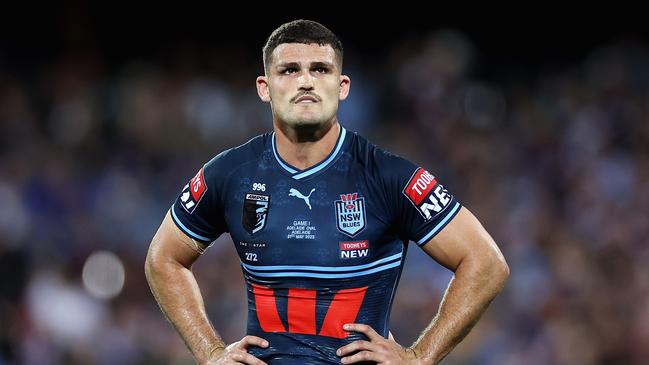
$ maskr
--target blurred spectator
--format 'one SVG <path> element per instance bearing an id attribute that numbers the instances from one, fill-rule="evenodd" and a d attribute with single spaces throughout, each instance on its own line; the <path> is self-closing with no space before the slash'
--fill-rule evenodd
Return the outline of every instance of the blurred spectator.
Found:
<path id="1" fill-rule="evenodd" d="M 508 286 L 467 339 L 445 360 L 445 364 L 582 364 L 646 364 L 649 351 L 649 145 L 649 45 L 640 43 L 616 43 L 593 50 L 587 58 L 560 70 L 529 71 L 529 84 L 514 80 L 486 80 L 475 76 L 479 50 L 461 31 L 443 30 L 392 44 L 381 63 L 351 65 L 352 91 L 349 101 L 341 106 L 341 123 L 369 135 L 380 146 L 397 151 L 444 177 L 499 242 L 513 272 Z M 253 91 L 258 59 L 247 60 L 235 50 L 221 49 L 219 55 L 230 53 L 239 62 L 234 73 L 221 64 L 190 68 L 196 58 L 214 56 L 210 50 L 180 48 L 176 66 L 141 58 L 111 68 L 100 55 L 64 54 L 55 60 L 42 60 L 44 69 L 13 75 L 0 71 L 0 364 L 56 365 L 129 364 L 192 364 L 191 357 L 156 305 L 142 276 L 145 252 L 159 222 L 190 175 L 216 152 L 271 128 L 269 112 Z M 228 237 L 221 237 L 195 267 L 211 319 L 226 341 L 241 337 L 245 329 L 245 293 L 239 265 Z M 433 263 L 412 245 L 393 309 L 391 331 L 402 344 L 411 343 L 432 317 L 451 274 Z M 81 271 L 88 256 L 99 249 L 115 252 L 125 267 L 124 289 L 113 299 L 96 298 L 81 285 Z"/>

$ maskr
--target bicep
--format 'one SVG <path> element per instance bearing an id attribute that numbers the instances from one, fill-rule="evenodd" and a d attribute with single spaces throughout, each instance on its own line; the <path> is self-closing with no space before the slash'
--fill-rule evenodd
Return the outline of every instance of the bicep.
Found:
<path id="1" fill-rule="evenodd" d="M 426 253 L 442 265 L 451 270 L 455 271 L 462 261 L 468 258 L 474 258 L 478 260 L 485 260 L 496 259 L 504 261 L 502 254 L 493 239 L 473 214 L 463 206 L 457 215 L 445 228 L 425 244 L 421 247 Z"/>
<path id="2" fill-rule="evenodd" d="M 178 263 L 185 267 L 189 268 L 201 254 L 200 246 L 177 227 L 173 222 L 168 211 L 158 230 L 152 240 L 147 257 L 147 263 L 152 264 L 157 262 L 162 263 Z"/>

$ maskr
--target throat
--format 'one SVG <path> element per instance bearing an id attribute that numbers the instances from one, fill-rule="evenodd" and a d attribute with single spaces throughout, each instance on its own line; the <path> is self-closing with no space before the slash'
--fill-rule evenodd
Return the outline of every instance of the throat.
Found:
<path id="1" fill-rule="evenodd" d="M 335 147 L 341 127 L 335 122 L 326 129 L 321 126 L 315 130 L 309 125 L 294 127 L 289 127 L 287 132 L 282 128 L 277 128 L 275 135 L 277 152 L 284 161 L 301 170 L 306 170 L 316 165 L 321 162 L 332 152 Z"/>
<path id="2" fill-rule="evenodd" d="M 323 125 L 321 124 L 300 124 L 292 126 L 289 126 L 282 123 L 278 123 L 278 127 L 284 135 L 292 142 L 298 144 L 302 143 L 317 142 L 323 139 L 324 136 L 328 134 L 337 123 L 332 121 Z"/>

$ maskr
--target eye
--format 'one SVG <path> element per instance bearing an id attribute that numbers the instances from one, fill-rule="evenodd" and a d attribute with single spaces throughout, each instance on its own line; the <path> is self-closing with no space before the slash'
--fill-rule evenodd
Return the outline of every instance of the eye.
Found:
<path id="1" fill-rule="evenodd" d="M 293 67 L 289 67 L 285 69 L 281 72 L 284 74 L 292 74 L 298 71 L 297 70 L 297 69 Z"/>
<path id="2" fill-rule="evenodd" d="M 327 73 L 327 68 L 323 67 L 316 67 L 314 70 L 315 72 L 320 73 Z"/>

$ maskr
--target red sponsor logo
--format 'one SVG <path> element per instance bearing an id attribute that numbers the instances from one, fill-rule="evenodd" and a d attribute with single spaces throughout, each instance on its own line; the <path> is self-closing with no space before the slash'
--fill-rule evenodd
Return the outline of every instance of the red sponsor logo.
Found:
<path id="1" fill-rule="evenodd" d="M 343 330 L 343 323 L 355 323 L 368 287 L 343 289 L 336 292 L 327 309 L 324 318 L 320 324 L 317 323 L 316 309 L 324 305 L 324 301 L 317 298 L 317 291 L 313 289 L 295 288 L 289 288 L 286 316 L 286 321 L 279 314 L 275 292 L 272 288 L 256 284 L 252 284 L 257 319 L 263 332 L 287 333 L 316 335 L 342 339 L 347 337 L 349 333 Z M 287 294 L 283 294 L 285 299 Z"/>
<path id="2" fill-rule="evenodd" d="M 350 241 L 340 242 L 340 259 L 348 259 L 367 258 L 369 254 L 369 244 L 367 240 L 361 241 Z"/>
<path id="3" fill-rule="evenodd" d="M 369 247 L 368 240 L 363 240 L 365 241 L 358 241 L 340 242 L 340 250 L 343 251 L 366 249 Z"/>
<path id="4" fill-rule="evenodd" d="M 407 185 L 404 189 L 403 192 L 415 205 L 419 206 L 422 202 L 428 195 L 436 184 L 436 180 L 434 176 L 427 171 L 422 168 L 418 168 L 410 179 Z"/>
<path id="5" fill-rule="evenodd" d="M 207 189 L 207 185 L 206 185 L 203 172 L 203 167 L 198 172 L 190 181 L 189 187 L 191 195 L 195 202 L 198 202 Z"/>

